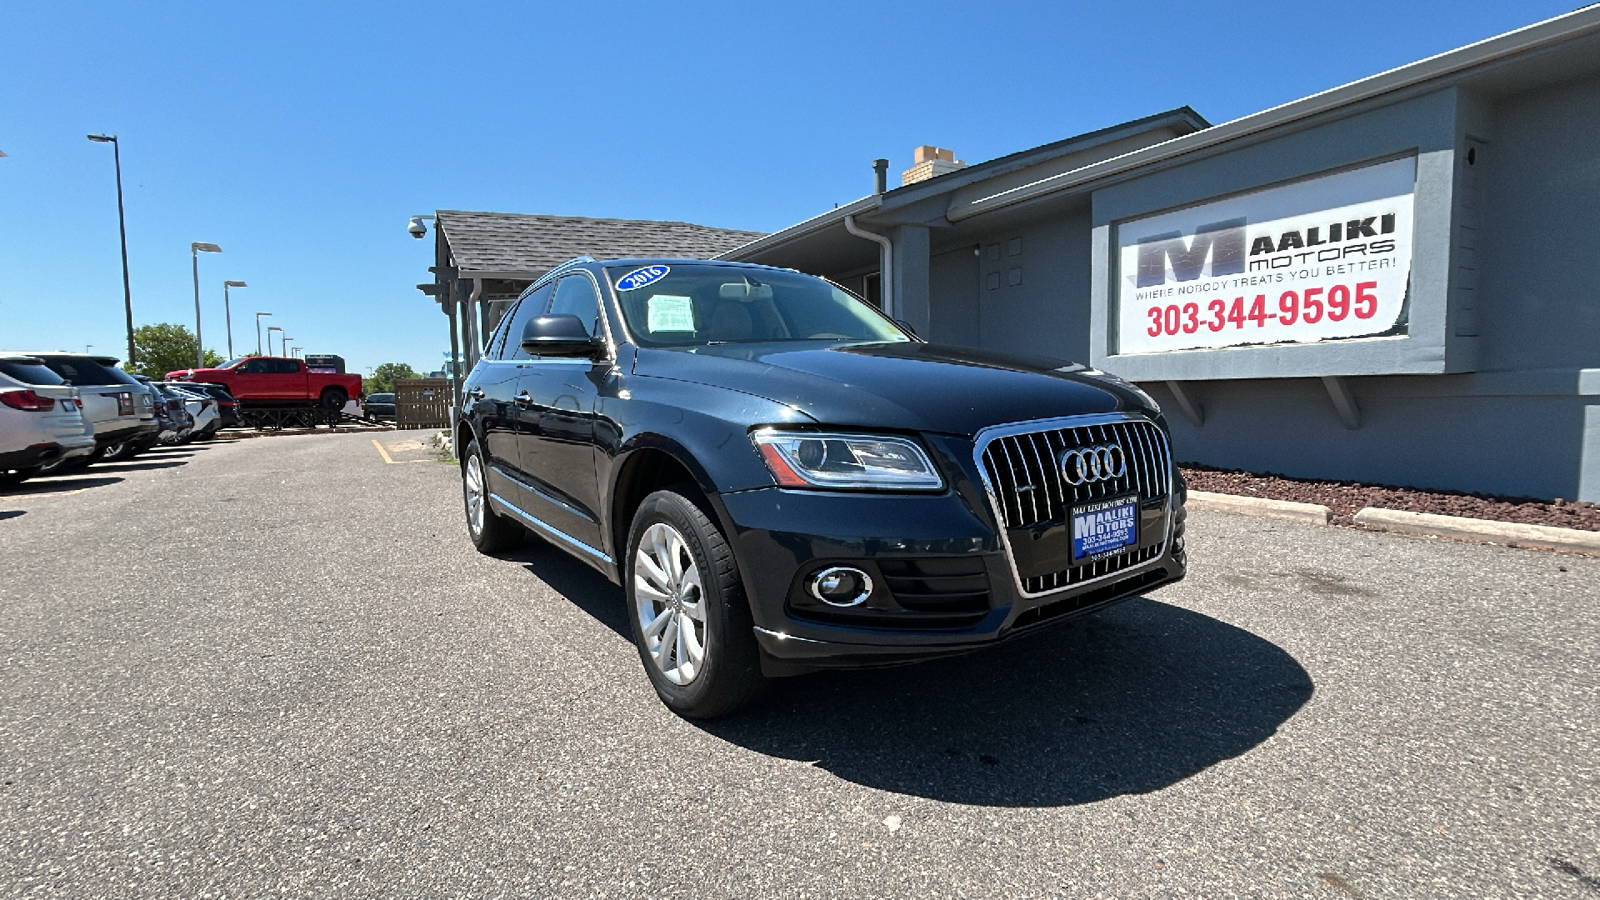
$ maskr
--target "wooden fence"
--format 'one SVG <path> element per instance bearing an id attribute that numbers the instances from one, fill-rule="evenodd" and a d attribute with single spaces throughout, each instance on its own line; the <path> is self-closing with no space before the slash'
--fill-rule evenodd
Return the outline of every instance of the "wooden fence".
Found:
<path id="1" fill-rule="evenodd" d="M 449 379 L 421 378 L 417 379 L 400 379 L 395 382 L 396 408 L 396 427 L 400 429 L 444 428 L 450 427 L 450 411 L 452 403 L 452 393 Z"/>

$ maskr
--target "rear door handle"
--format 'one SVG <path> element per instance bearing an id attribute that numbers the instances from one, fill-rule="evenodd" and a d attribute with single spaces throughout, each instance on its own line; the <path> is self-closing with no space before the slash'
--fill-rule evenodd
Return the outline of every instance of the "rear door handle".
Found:
<path id="1" fill-rule="evenodd" d="M 482 400 L 485 395 L 484 390 L 480 387 L 475 387 L 468 391 L 467 395 L 475 400 Z"/>
<path id="2" fill-rule="evenodd" d="M 527 391 L 522 391 L 515 396 L 514 401 L 517 406 L 521 408 L 529 408 L 533 403 L 533 399 Z"/>

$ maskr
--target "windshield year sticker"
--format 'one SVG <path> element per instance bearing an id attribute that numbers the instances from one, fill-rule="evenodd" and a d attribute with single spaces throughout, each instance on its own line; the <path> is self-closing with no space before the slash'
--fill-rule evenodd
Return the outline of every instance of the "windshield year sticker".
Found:
<path id="1" fill-rule="evenodd" d="M 647 322 L 648 330 L 654 333 L 671 332 L 687 332 L 691 333 L 695 331 L 692 300 L 689 296 L 663 295 L 651 295 L 647 302 Z"/>
<path id="2" fill-rule="evenodd" d="M 616 289 L 620 291 L 631 291 L 654 283 L 665 277 L 670 272 L 670 267 L 665 265 L 652 265 L 639 268 L 621 277 L 616 283 Z"/>

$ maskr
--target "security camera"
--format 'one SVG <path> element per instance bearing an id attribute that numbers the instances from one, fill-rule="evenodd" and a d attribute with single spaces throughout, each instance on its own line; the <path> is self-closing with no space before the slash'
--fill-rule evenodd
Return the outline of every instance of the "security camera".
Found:
<path id="1" fill-rule="evenodd" d="M 427 234 L 427 227 L 424 223 L 421 216 L 414 216 L 409 219 L 408 232 L 413 238 L 421 239 Z"/>

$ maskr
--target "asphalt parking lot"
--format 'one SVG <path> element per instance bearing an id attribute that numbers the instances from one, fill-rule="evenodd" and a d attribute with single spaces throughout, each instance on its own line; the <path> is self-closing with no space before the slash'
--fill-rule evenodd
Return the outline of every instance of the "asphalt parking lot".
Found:
<path id="1" fill-rule="evenodd" d="M 1186 583 L 985 654 L 909 668 L 789 679 L 759 713 L 703 725 L 677 719 L 657 703 L 628 641 L 620 590 L 537 540 L 503 559 L 478 556 L 463 536 L 457 473 L 412 432 L 271 438 L 169 450 L 0 494 L 0 835 L 0 895 L 34 897 L 805 897 L 1600 897 L 1600 560 L 1196 512 L 1191 520 L 1193 570 Z"/>

